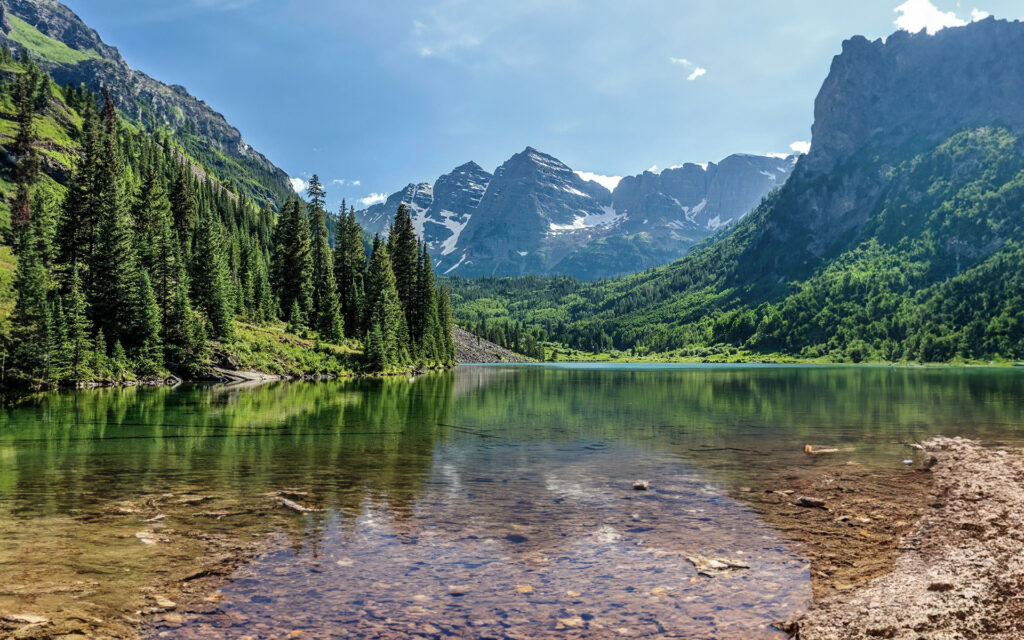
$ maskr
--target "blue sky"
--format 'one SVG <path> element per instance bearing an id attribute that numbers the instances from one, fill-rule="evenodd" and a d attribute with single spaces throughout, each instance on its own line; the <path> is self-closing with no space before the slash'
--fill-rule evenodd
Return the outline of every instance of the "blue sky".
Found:
<path id="1" fill-rule="evenodd" d="M 1004 18 L 1024 18 L 1022 0 L 979 0 L 975 3 L 939 0 L 515 0 L 64 0 L 137 68 L 165 82 L 181 84 L 227 117 L 248 141 L 296 179 L 318 173 L 328 187 L 331 202 L 365 200 L 394 191 L 411 181 L 428 181 L 471 159 L 490 170 L 529 144 L 554 155 L 576 169 L 609 176 L 636 174 L 648 168 L 717 160 L 735 152 L 786 153 L 794 142 L 810 140 L 814 97 L 844 39 L 851 36 L 884 37 L 900 26 L 914 31 L 961 24 L 987 13 Z"/>

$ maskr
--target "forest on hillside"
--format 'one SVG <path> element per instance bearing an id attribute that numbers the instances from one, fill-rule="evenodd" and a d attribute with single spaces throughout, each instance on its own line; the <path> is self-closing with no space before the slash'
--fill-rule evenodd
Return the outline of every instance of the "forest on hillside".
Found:
<path id="1" fill-rule="evenodd" d="M 336 242 L 331 247 L 323 186 L 315 176 L 310 182 L 305 201 L 293 196 L 279 214 L 267 206 L 261 208 L 216 180 L 165 133 L 144 131 L 119 115 L 109 96 L 97 96 L 82 87 L 59 87 L 24 53 L 16 60 L 5 46 L 0 53 L 0 105 L 14 117 L 5 147 L 10 165 L 7 214 L 2 218 L 4 273 L 0 273 L 0 337 L 3 382 L 38 387 L 97 381 L 118 382 L 159 379 L 171 373 L 187 377 L 202 376 L 217 357 L 292 375 L 399 371 L 414 368 L 451 366 L 455 359 L 451 309 L 447 291 L 436 287 L 430 254 L 416 236 L 408 209 L 400 207 L 386 240 L 376 237 L 367 258 L 361 228 L 345 205 L 336 220 Z M 62 137 L 60 152 L 42 140 Z M 71 167 L 65 176 L 53 167 Z"/>

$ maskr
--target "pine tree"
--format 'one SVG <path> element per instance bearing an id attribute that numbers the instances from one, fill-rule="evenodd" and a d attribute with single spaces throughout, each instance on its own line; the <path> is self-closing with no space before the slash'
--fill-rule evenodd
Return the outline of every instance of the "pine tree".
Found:
<path id="1" fill-rule="evenodd" d="M 272 286 L 277 295 L 280 310 L 290 313 L 292 308 L 297 302 L 305 318 L 311 306 L 312 286 L 311 274 L 312 270 L 309 223 L 300 200 L 294 197 L 285 207 L 274 231 L 272 266 L 271 272 Z"/>
<path id="2" fill-rule="evenodd" d="M 456 348 L 454 337 L 454 326 L 450 296 L 448 289 L 444 287 L 440 289 L 438 296 L 438 313 L 439 323 L 441 330 L 441 337 L 444 346 L 442 353 L 444 359 L 443 364 L 447 366 L 455 365 L 457 357 Z"/>
<path id="3" fill-rule="evenodd" d="M 440 326 L 438 314 L 437 295 L 432 261 L 425 242 L 421 247 L 419 276 L 418 277 L 418 294 L 417 311 L 420 315 L 417 320 L 417 325 L 420 329 L 420 334 L 418 338 L 418 346 L 420 357 L 425 363 L 436 365 L 443 365 L 446 360 L 443 355 L 443 341 L 438 343 L 438 333 Z"/>
<path id="4" fill-rule="evenodd" d="M 139 373 L 144 376 L 153 376 L 161 371 L 163 363 L 163 346 L 161 338 L 161 312 L 148 275 L 145 270 L 137 270 L 137 285 L 135 317 L 135 338 L 134 342 L 140 346 L 138 351 Z"/>
<path id="5" fill-rule="evenodd" d="M 187 279 L 182 271 L 175 282 L 172 311 L 166 329 L 166 347 L 168 359 L 188 374 L 195 375 L 208 362 L 211 356 L 204 319 L 190 304 Z"/>
<path id="6" fill-rule="evenodd" d="M 119 381 L 124 381 L 130 378 L 131 369 L 126 352 L 120 341 L 116 341 L 108 361 L 108 366 L 114 380 Z"/>
<path id="7" fill-rule="evenodd" d="M 364 331 L 364 319 L 367 314 L 365 307 L 365 276 L 367 261 L 362 239 L 362 228 L 355 217 L 354 206 L 346 213 L 344 202 L 339 218 L 339 225 L 335 251 L 335 273 L 338 286 L 341 311 L 345 324 L 345 335 L 362 338 Z"/>
<path id="8" fill-rule="evenodd" d="M 14 367 L 30 379 L 43 380 L 47 379 L 51 345 L 49 337 L 51 314 L 48 303 L 49 277 L 43 259 L 39 254 L 39 244 L 36 240 L 35 225 L 28 224 L 20 229 L 19 256 L 15 277 L 15 304 L 12 320 L 12 354 Z"/>
<path id="9" fill-rule="evenodd" d="M 14 180 L 16 184 L 16 190 L 11 205 L 11 217 L 12 227 L 16 234 L 22 228 L 29 223 L 31 216 L 31 189 L 38 180 L 40 163 L 35 144 L 37 140 L 34 122 L 35 108 L 34 99 L 35 81 L 28 72 L 17 75 L 13 99 L 16 115 L 17 132 L 10 149 L 15 161 Z"/>
<path id="10" fill-rule="evenodd" d="M 170 201 L 173 220 L 173 226 L 178 236 L 183 256 L 187 256 L 198 217 L 196 196 L 193 190 L 190 169 L 185 165 L 179 165 L 175 175 L 175 181 L 171 192 Z"/>
<path id="11" fill-rule="evenodd" d="M 408 207 L 403 203 L 399 207 L 389 234 L 387 246 L 395 276 L 399 298 L 410 334 L 416 340 L 421 334 L 421 329 L 418 325 L 418 320 L 422 315 L 417 308 L 417 294 L 420 257 L 419 244 Z"/>
<path id="12" fill-rule="evenodd" d="M 192 297 L 197 307 L 208 319 L 210 335 L 219 338 L 230 338 L 233 334 L 233 309 L 230 276 L 223 248 L 223 239 L 210 215 L 204 213 L 198 223 L 192 260 L 191 279 Z"/>
<path id="13" fill-rule="evenodd" d="M 138 264 L 133 234 L 133 226 L 128 209 L 125 190 L 125 170 L 122 163 L 118 140 L 118 120 L 109 94 L 105 93 L 106 102 L 102 113 L 103 129 L 103 159 L 97 179 L 95 205 L 99 207 L 98 229 L 95 250 L 91 257 L 90 272 L 90 307 L 95 325 L 103 330 L 108 341 L 120 342 L 132 328 L 132 312 L 136 305 L 135 300 Z"/>
<path id="14" fill-rule="evenodd" d="M 332 342 L 341 342 L 344 333 L 334 271 L 333 258 L 329 243 L 328 230 L 326 224 L 326 212 L 324 208 L 326 194 L 319 180 L 318 176 L 314 174 L 307 189 L 310 200 L 308 207 L 310 220 L 312 241 L 311 250 L 313 324 L 322 338 Z"/>
<path id="15" fill-rule="evenodd" d="M 61 298 L 57 297 L 51 306 L 51 311 L 48 336 L 50 360 L 47 375 L 48 380 L 54 383 L 59 383 L 69 379 L 71 372 L 71 351 L 68 339 L 68 328 Z"/>
<path id="16" fill-rule="evenodd" d="M 287 332 L 302 336 L 304 334 L 307 322 L 301 306 L 298 299 L 294 299 L 289 312 L 288 317 Z"/>
<path id="17" fill-rule="evenodd" d="M 89 362 L 91 358 L 92 343 L 90 338 L 91 326 L 87 316 L 87 305 L 78 268 L 73 268 L 70 278 L 69 289 L 64 306 L 66 321 L 66 341 L 70 352 L 69 363 L 69 378 L 76 381 L 87 379 L 90 374 L 89 367 Z"/>
<path id="18" fill-rule="evenodd" d="M 83 122 L 83 139 L 81 160 L 71 179 L 58 229 L 59 259 L 73 270 L 77 267 L 87 267 L 91 265 L 98 237 L 99 199 L 103 150 L 102 131 L 94 101 L 91 97 L 86 101 L 82 112 Z M 89 280 L 83 277 L 83 287 L 89 289 Z"/>
<path id="19" fill-rule="evenodd" d="M 385 369 L 406 364 L 409 360 L 408 335 L 404 314 L 399 300 L 395 277 L 386 245 L 376 236 L 367 274 L 367 304 L 371 311 L 367 324 L 368 332 L 380 332 L 380 340 L 374 345 L 374 349 L 378 349 L 384 354 L 378 362 L 367 363 L 374 368 L 381 362 L 386 363 Z"/>
<path id="20" fill-rule="evenodd" d="M 112 375 L 106 344 L 105 335 L 102 329 L 99 329 L 95 340 L 95 347 L 93 353 L 93 360 L 90 364 L 93 372 L 100 379 L 110 379 Z"/>

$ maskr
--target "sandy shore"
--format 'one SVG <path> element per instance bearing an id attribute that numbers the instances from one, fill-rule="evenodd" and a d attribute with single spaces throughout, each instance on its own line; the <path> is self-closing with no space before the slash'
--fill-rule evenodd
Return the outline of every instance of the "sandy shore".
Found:
<path id="1" fill-rule="evenodd" d="M 837 640 L 872 638 L 946 640 L 976 638 L 1007 640 L 1024 638 L 1024 456 L 1021 452 L 986 448 L 977 442 L 961 439 L 936 438 L 924 443 L 922 452 L 932 478 L 923 515 L 901 536 L 890 570 L 852 589 L 837 591 L 817 599 L 809 612 L 792 623 L 791 630 L 799 640 Z M 902 487 L 893 487 L 893 499 L 901 502 Z"/>

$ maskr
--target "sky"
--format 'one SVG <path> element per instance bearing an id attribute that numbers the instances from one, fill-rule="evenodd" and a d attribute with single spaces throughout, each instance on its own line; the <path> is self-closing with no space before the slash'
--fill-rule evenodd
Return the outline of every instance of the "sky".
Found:
<path id="1" fill-rule="evenodd" d="M 733 153 L 788 153 L 809 148 L 814 98 L 844 40 L 854 35 L 883 39 L 897 29 L 932 32 L 988 16 L 1024 19 L 1023 0 L 775 0 L 253 0 L 63 0 L 136 68 L 166 83 L 180 84 L 227 117 L 251 144 L 288 173 L 300 187 L 315 172 L 326 186 L 333 206 L 344 198 L 362 208 L 411 182 L 432 182 L 440 175 L 472 159 L 490 171 L 527 146 L 534 146 L 608 186 L 618 177 L 693 162 L 717 161 Z"/>

